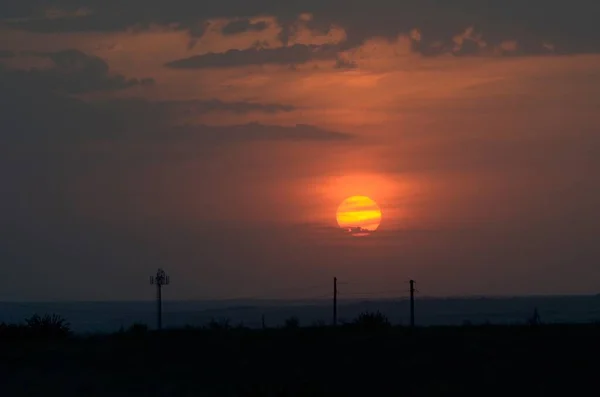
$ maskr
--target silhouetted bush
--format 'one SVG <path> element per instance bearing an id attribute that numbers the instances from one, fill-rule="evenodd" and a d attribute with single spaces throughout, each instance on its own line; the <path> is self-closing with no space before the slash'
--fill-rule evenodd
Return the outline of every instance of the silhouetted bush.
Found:
<path id="1" fill-rule="evenodd" d="M 223 319 L 219 320 L 211 319 L 207 326 L 208 329 L 214 331 L 224 331 L 231 330 L 230 320 L 228 319 Z"/>
<path id="2" fill-rule="evenodd" d="M 126 332 L 129 334 L 138 335 L 143 335 L 147 333 L 149 329 L 147 325 L 142 323 L 138 323 L 136 322 L 129 327 Z"/>
<path id="3" fill-rule="evenodd" d="M 40 316 L 38 314 L 34 314 L 33 316 L 26 320 L 27 328 L 32 335 L 39 337 L 62 338 L 68 337 L 71 334 L 70 325 L 64 318 L 56 314 Z"/>
<path id="4" fill-rule="evenodd" d="M 357 327 L 362 329 L 373 330 L 389 328 L 391 327 L 391 323 L 387 317 L 378 311 L 374 312 L 365 312 L 360 314 L 354 321 L 353 325 Z"/>
<path id="5" fill-rule="evenodd" d="M 289 329 L 295 329 L 299 328 L 300 324 L 299 320 L 297 317 L 293 316 L 285 320 L 284 327 L 284 328 Z"/>
<path id="6" fill-rule="evenodd" d="M 240 331 L 244 331 L 249 329 L 243 322 L 239 322 L 234 328 L 235 330 Z"/>

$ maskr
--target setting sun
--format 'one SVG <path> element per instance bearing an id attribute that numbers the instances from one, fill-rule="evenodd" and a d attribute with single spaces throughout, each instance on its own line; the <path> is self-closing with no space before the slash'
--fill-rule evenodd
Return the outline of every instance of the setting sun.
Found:
<path id="1" fill-rule="evenodd" d="M 344 200 L 339 206 L 336 214 L 337 222 L 340 228 L 345 229 L 350 232 L 355 236 L 362 236 L 367 235 L 376 230 L 380 225 L 382 216 L 380 208 L 375 201 L 368 197 L 364 196 L 352 196 Z"/>

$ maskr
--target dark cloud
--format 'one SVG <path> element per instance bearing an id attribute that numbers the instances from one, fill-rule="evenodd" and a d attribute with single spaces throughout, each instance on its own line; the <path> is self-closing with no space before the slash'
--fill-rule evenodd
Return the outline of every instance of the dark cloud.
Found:
<path id="1" fill-rule="evenodd" d="M 231 67 L 250 65 L 279 64 L 289 65 L 302 64 L 315 60 L 335 59 L 337 55 L 338 47 L 334 45 L 312 45 L 296 44 L 288 47 L 266 48 L 251 48 L 243 50 L 233 49 L 223 53 L 209 53 L 173 61 L 166 64 L 166 67 L 184 69 L 199 69 L 208 68 Z"/>
<path id="2" fill-rule="evenodd" d="M 358 67 L 356 62 L 350 60 L 339 58 L 338 58 L 335 63 L 334 68 L 339 69 L 354 69 Z"/>
<path id="3" fill-rule="evenodd" d="M 50 80 L 52 84 L 41 84 L 30 74 L 19 75 L 22 79 L 15 79 L 15 72 L 0 68 L 0 106 L 3 110 L 0 115 L 0 143 L 36 146 L 40 148 L 94 142 L 141 145 L 158 143 L 163 144 L 208 145 L 246 141 L 266 140 L 271 141 L 326 141 L 350 139 L 350 135 L 321 129 L 315 126 L 301 125 L 290 127 L 253 123 L 249 124 L 214 127 L 206 125 L 182 124 L 187 118 L 218 111 L 237 113 L 261 112 L 266 113 L 288 112 L 294 110 L 292 106 L 281 104 L 264 104 L 253 102 L 226 102 L 219 100 L 162 101 L 154 102 L 138 99 L 119 99 L 87 102 L 61 93 L 74 92 L 72 80 L 66 77 L 60 80 Z M 57 63 L 63 67 L 70 64 L 71 56 L 52 54 Z M 75 65 L 72 73 L 79 74 L 79 68 Z"/>
<path id="4" fill-rule="evenodd" d="M 43 1 L 39 0 L 7 0 L 0 7 L 0 17 L 12 26 L 22 29 L 45 32 L 110 31 L 132 28 L 145 29 L 155 24 L 188 30 L 194 38 L 204 34 L 206 20 L 212 18 L 245 18 L 262 15 L 272 15 L 278 18 L 283 27 L 280 37 L 285 43 L 294 29 L 294 21 L 300 13 L 310 12 L 315 16 L 308 25 L 320 31 L 327 31 L 333 23 L 346 29 L 348 37 L 345 46 L 356 46 L 368 38 L 377 36 L 393 38 L 400 34 L 409 34 L 412 29 L 419 29 L 422 38 L 418 49 L 425 53 L 436 54 L 435 49 L 453 47 L 453 37 L 470 27 L 481 33 L 482 39 L 491 46 L 496 46 L 507 40 L 517 40 L 522 54 L 543 52 L 546 43 L 551 43 L 557 53 L 587 53 L 600 51 L 600 30 L 596 22 L 597 2 L 592 0 L 554 1 L 532 0 L 527 2 L 512 0 L 491 3 L 474 0 L 460 0 L 449 2 L 434 0 L 405 0 L 401 1 L 381 0 L 332 0 L 326 1 L 310 0 L 299 2 L 225 0 L 214 2 L 201 2 L 189 0 L 132 0 L 124 4 L 93 0 L 72 1 L 68 0 Z M 64 10 L 65 17 L 44 18 L 43 10 L 50 7 Z M 232 31 L 244 28 L 246 19 L 231 26 Z M 76 14 L 82 7 L 92 12 Z M 462 54 L 473 53 L 467 49 Z"/>
<path id="5" fill-rule="evenodd" d="M 250 124 L 223 126 L 212 126 L 202 125 L 178 127 L 173 130 L 172 135 L 168 136 L 167 139 L 180 138 L 194 142 L 211 143 L 216 144 L 221 143 L 255 141 L 335 141 L 352 139 L 352 135 L 334 131 L 325 130 L 315 126 L 303 124 L 291 126 L 266 125 L 258 123 L 248 123 Z M 164 137 L 167 135 L 160 134 Z"/>
<path id="6" fill-rule="evenodd" d="M 208 28 L 209 27 L 209 23 L 205 21 L 197 21 L 197 22 L 189 24 L 190 25 L 184 25 L 183 27 L 188 30 L 192 40 L 202 37 Z M 178 28 L 182 28 L 182 26 L 178 26 Z"/>
<path id="7" fill-rule="evenodd" d="M 153 131 L 158 129 L 165 130 L 170 130 L 173 126 L 188 122 L 188 120 L 195 122 L 204 115 L 215 112 L 224 112 L 237 114 L 260 113 L 271 114 L 283 112 L 290 112 L 294 110 L 293 106 L 282 104 L 265 103 L 238 101 L 234 102 L 227 102 L 216 99 L 206 100 L 183 100 L 161 101 L 149 101 L 138 98 L 130 98 L 128 99 L 114 99 L 90 102 L 88 106 L 97 114 L 93 117 L 103 120 L 109 120 L 113 124 L 110 130 L 122 131 L 135 130 Z"/>
<path id="8" fill-rule="evenodd" d="M 103 130 L 105 134 L 111 134 L 113 125 L 108 118 L 99 117 L 98 112 L 81 100 L 65 95 L 58 94 L 64 90 L 52 90 L 48 84 L 40 84 L 35 80 L 23 80 L 29 75 L 22 73 L 18 74 L 19 79 L 15 79 L 15 72 L 0 70 L 0 119 L 0 145 L 8 148 L 13 144 L 19 145 L 23 144 L 41 148 L 51 145 L 67 143 L 78 143 L 95 139 Z"/>
<path id="9" fill-rule="evenodd" d="M 16 56 L 16 53 L 12 51 L 4 50 L 0 50 L 0 58 L 12 58 Z"/>
<path id="10" fill-rule="evenodd" d="M 105 102 L 100 102 L 101 105 L 114 110 L 121 109 L 127 109 L 127 112 L 143 114 L 178 115 L 200 115 L 217 111 L 244 114 L 252 112 L 261 112 L 270 114 L 282 112 L 290 112 L 295 110 L 295 106 L 283 104 L 251 102 L 245 101 L 228 102 L 217 99 L 203 100 L 185 100 L 159 101 L 153 102 L 140 99 L 124 99 L 122 100 L 112 100 Z"/>
<path id="11" fill-rule="evenodd" d="M 269 25 L 264 21 L 253 23 L 248 19 L 238 19 L 230 22 L 222 28 L 222 34 L 226 35 L 230 35 L 242 33 L 250 31 L 255 31 L 259 32 L 265 30 Z"/>
<path id="12" fill-rule="evenodd" d="M 86 54 L 77 50 L 67 50 L 58 52 L 40 53 L 27 53 L 31 55 L 52 60 L 52 67 L 42 69 L 34 68 L 26 70 L 5 70 L 1 78 L 12 80 L 17 87 L 32 86 L 40 89 L 51 90 L 71 94 L 80 94 L 98 91 L 111 91 L 124 89 L 135 86 L 153 84 L 154 80 L 150 78 L 136 79 L 130 79 L 118 74 L 111 74 L 107 63 L 100 58 Z"/>
<path id="13" fill-rule="evenodd" d="M 77 4 L 69 1 L 43 2 L 36 0 L 26 0 L 18 7 L 7 5 L 0 6 L 0 19 L 6 19 L 6 24 L 14 28 L 43 33 L 96 32 L 103 32 L 124 31 L 130 29 L 142 30 L 149 29 L 152 25 L 167 26 L 188 30 L 192 36 L 204 33 L 204 23 L 199 16 L 203 14 L 193 11 L 198 7 L 170 7 L 168 2 L 163 2 L 163 4 L 134 0 L 125 5 L 112 4 L 93 0 L 82 1 Z M 58 16 L 46 17 L 44 11 L 49 8 L 60 9 L 64 15 Z M 75 14 L 84 6 L 92 11 L 79 15 Z M 9 0 L 9 4 L 17 0 Z"/>

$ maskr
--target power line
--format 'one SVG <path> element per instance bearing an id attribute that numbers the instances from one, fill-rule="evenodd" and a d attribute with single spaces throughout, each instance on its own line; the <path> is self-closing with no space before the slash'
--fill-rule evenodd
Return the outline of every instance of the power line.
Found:
<path id="1" fill-rule="evenodd" d="M 371 295 L 394 294 L 408 294 L 409 291 L 399 290 L 383 290 L 381 291 L 372 291 L 350 292 L 345 292 L 340 295 L 346 296 L 365 295 Z M 406 295 L 402 296 L 406 298 Z"/>
<path id="2" fill-rule="evenodd" d="M 209 296 L 205 296 L 198 299 L 224 301 L 229 300 L 245 300 L 268 299 L 289 299 L 291 298 L 286 298 L 281 294 L 277 294 L 277 292 L 291 293 L 298 292 L 310 291 L 319 288 L 323 288 L 324 291 L 328 286 L 327 284 L 318 284 L 310 286 L 305 287 L 283 288 L 273 289 L 269 291 L 254 295 L 220 296 L 222 297 Z M 296 299 L 311 299 L 310 298 L 293 298 Z"/>

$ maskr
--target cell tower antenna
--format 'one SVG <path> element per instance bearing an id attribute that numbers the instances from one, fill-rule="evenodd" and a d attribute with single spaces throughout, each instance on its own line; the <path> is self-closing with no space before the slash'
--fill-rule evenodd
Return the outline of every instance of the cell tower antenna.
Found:
<path id="1" fill-rule="evenodd" d="M 159 268 L 155 276 L 150 277 L 150 285 L 156 285 L 157 291 L 157 329 L 160 330 L 162 329 L 162 285 L 170 285 L 170 278 L 165 272 L 162 268 Z"/>

